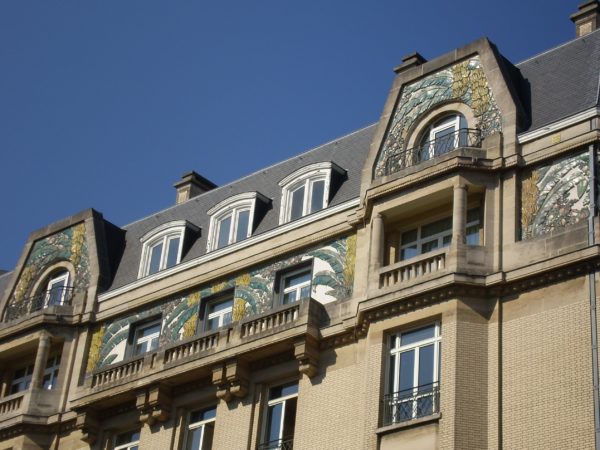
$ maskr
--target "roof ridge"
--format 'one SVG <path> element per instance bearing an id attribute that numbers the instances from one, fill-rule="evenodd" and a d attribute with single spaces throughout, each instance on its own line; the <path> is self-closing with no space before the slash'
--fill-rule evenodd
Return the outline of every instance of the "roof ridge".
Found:
<path id="1" fill-rule="evenodd" d="M 278 162 L 272 164 L 266 167 L 261 168 L 247 175 L 241 177 L 191 198 L 181 203 L 173 205 L 150 214 L 120 227 L 120 228 L 125 229 L 139 222 L 141 222 L 158 214 L 166 212 L 199 198 L 207 194 L 224 188 L 256 175 L 263 171 L 267 170 L 279 165 L 300 157 L 343 139 L 348 138 L 369 128 L 375 126 L 379 122 L 375 122 L 344 135 L 332 139 L 324 143 L 305 151 Z"/>
<path id="2" fill-rule="evenodd" d="M 517 67 L 525 63 L 552 52 L 583 39 L 587 38 L 596 33 L 600 33 L 600 28 L 592 32 L 587 34 L 568 41 L 546 50 L 541 52 L 526 59 L 515 64 Z"/>

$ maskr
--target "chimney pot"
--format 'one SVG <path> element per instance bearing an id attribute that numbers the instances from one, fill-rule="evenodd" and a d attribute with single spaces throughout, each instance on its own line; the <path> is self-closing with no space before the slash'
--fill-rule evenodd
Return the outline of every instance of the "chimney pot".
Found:
<path id="1" fill-rule="evenodd" d="M 590 0 L 579 5 L 578 11 L 570 16 L 570 20 L 574 22 L 576 29 L 576 37 L 580 37 L 595 31 L 600 23 L 600 3 L 596 0 Z"/>
<path id="2" fill-rule="evenodd" d="M 402 64 L 393 69 L 395 73 L 399 73 L 413 67 L 419 66 L 427 61 L 424 57 L 417 52 L 414 52 L 408 55 L 407 55 L 402 58 Z"/>
<path id="3" fill-rule="evenodd" d="M 200 175 L 194 171 L 192 171 L 183 175 L 180 181 L 173 184 L 177 191 L 176 198 L 176 204 L 179 204 L 217 187 L 214 183 Z"/>

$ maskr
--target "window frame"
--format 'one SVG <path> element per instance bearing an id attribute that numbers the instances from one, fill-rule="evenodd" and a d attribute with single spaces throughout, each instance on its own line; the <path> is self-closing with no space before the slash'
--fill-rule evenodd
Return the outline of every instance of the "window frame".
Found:
<path id="1" fill-rule="evenodd" d="M 277 273 L 275 279 L 275 298 L 274 305 L 279 306 L 288 305 L 299 301 L 305 298 L 310 298 L 312 295 L 313 269 L 313 260 L 311 259 L 305 263 L 286 269 Z M 285 295 L 294 290 L 297 292 L 302 290 L 307 284 L 309 288 L 309 292 L 308 297 L 297 297 L 293 300 L 288 302 L 285 301 Z M 304 274 L 309 274 L 309 280 L 293 286 L 295 289 L 290 288 L 285 288 L 285 282 L 289 279 Z"/>
<path id="2" fill-rule="evenodd" d="M 213 332 L 229 325 L 233 322 L 233 316 L 234 296 L 232 291 L 230 294 L 224 295 L 220 295 L 210 298 L 207 300 L 203 309 L 203 319 L 199 322 L 202 332 Z M 231 301 L 231 306 L 225 308 L 224 312 L 214 313 L 209 313 L 211 306 L 227 303 Z M 219 318 L 218 326 L 215 328 L 209 328 L 209 321 L 217 317 Z M 223 319 L 229 315 L 229 320 Z M 214 314 L 214 317 L 209 317 Z"/>
<path id="3" fill-rule="evenodd" d="M 279 185 L 282 189 L 279 221 L 279 225 L 293 221 L 325 209 L 329 206 L 333 173 L 344 174 L 345 170 L 341 168 L 332 162 L 323 162 L 309 165 L 295 171 L 280 181 Z M 302 206 L 302 212 L 300 216 L 292 219 L 293 197 L 294 192 L 304 187 Z M 323 191 L 322 207 L 313 210 L 313 191 L 315 183 L 320 182 L 324 182 Z"/>
<path id="4" fill-rule="evenodd" d="M 211 436 L 210 448 L 212 448 L 214 433 L 214 425 L 216 422 L 216 414 L 217 406 L 216 406 L 193 410 L 187 414 L 187 425 L 185 435 L 183 448 L 186 450 L 205 450 L 205 448 L 206 426 L 212 423 L 213 429 L 213 436 Z M 192 431 L 197 429 L 202 428 L 199 448 L 195 449 L 191 447 L 192 441 L 189 440 L 194 436 Z M 198 421 L 192 423 L 192 415 L 195 413 L 205 413 L 214 409 L 214 414 L 212 417 Z"/>
<path id="5" fill-rule="evenodd" d="M 468 129 L 468 123 L 466 118 L 461 112 L 455 111 L 448 111 L 450 112 L 437 117 L 426 126 L 418 141 L 418 149 L 420 161 L 425 161 L 449 152 L 457 148 L 461 147 L 461 129 Z M 452 129 L 454 136 L 452 147 L 438 153 L 436 147 L 437 134 Z M 449 121 L 450 117 L 453 120 Z M 444 138 L 441 135 L 440 139 Z"/>
<path id="6" fill-rule="evenodd" d="M 182 221 L 174 221 L 166 223 L 150 231 L 141 237 L 142 251 L 138 278 L 154 275 L 162 271 L 173 267 L 180 263 L 182 257 L 184 245 L 184 241 L 187 229 L 191 229 L 199 232 L 199 228 L 184 220 Z M 152 250 L 162 244 L 161 256 L 159 260 L 158 271 L 150 272 L 152 260 Z M 174 264 L 168 266 L 169 252 L 169 243 L 175 239 L 180 239 L 177 248 L 176 260 Z"/>
<path id="7" fill-rule="evenodd" d="M 281 447 L 285 440 L 294 439 L 296 420 L 294 416 L 294 428 L 291 437 L 283 435 L 288 401 L 292 399 L 296 400 L 294 415 L 297 416 L 297 406 L 299 395 L 299 380 L 287 381 L 289 382 L 275 384 L 268 387 L 266 391 L 266 399 L 264 411 L 264 419 L 262 429 L 262 437 L 259 446 L 259 450 L 277 450 L 289 447 Z M 270 424 L 269 419 L 271 408 L 279 404 L 283 404 L 279 427 L 278 440 L 269 440 Z M 295 393 L 284 395 L 271 400 L 271 390 L 287 387 L 295 385 L 296 389 Z"/>
<path id="8" fill-rule="evenodd" d="M 12 377 L 10 385 L 8 389 L 9 395 L 12 395 L 29 390 L 31 386 L 32 377 L 33 373 L 34 365 L 35 364 L 31 363 L 13 370 Z M 13 387 L 16 385 L 21 385 L 21 383 L 25 383 L 23 388 L 17 390 L 13 392 Z M 24 370 L 24 376 L 16 378 L 15 376 L 17 371 L 21 371 L 19 370 Z"/>
<path id="9" fill-rule="evenodd" d="M 44 308 L 51 306 L 64 305 L 65 301 L 66 293 L 69 287 L 70 275 L 70 271 L 65 268 L 65 269 L 56 272 L 48 277 L 48 281 L 45 287 L 46 289 L 44 295 Z M 58 303 L 54 303 L 52 295 L 55 284 L 60 284 L 61 288 L 60 298 Z"/>
<path id="10" fill-rule="evenodd" d="M 398 330 L 387 335 L 387 364 L 385 390 L 385 394 L 392 395 L 411 390 L 413 395 L 397 403 L 410 403 L 411 416 L 405 420 L 393 421 L 384 425 L 394 424 L 423 417 L 418 415 L 417 404 L 419 400 L 419 395 L 432 398 L 432 414 L 439 410 L 439 404 L 435 406 L 435 393 L 429 393 L 422 394 L 419 390 L 422 386 L 418 384 L 420 375 L 420 357 L 421 349 L 433 345 L 433 357 L 432 380 L 432 387 L 439 386 L 441 367 L 441 354 L 442 332 L 441 320 L 438 319 L 430 322 L 420 323 L 416 325 Z M 414 352 L 412 380 L 412 387 L 404 390 L 400 390 L 401 364 L 401 355 L 409 352 Z M 434 336 L 404 345 L 401 343 L 402 335 L 430 327 L 434 326 Z M 398 406 L 393 406 L 392 416 L 395 417 L 397 413 L 395 409 Z"/>
<path id="11" fill-rule="evenodd" d="M 55 389 L 57 387 L 58 379 L 60 372 L 60 366 L 62 355 L 59 353 L 55 355 L 48 357 L 44 370 L 42 380 L 42 389 L 49 390 Z M 49 386 L 46 385 L 46 378 L 49 377 Z"/>
<path id="12" fill-rule="evenodd" d="M 138 430 L 123 432 L 115 435 L 113 442 L 113 450 L 131 450 L 134 448 L 139 449 L 140 445 L 141 435 L 141 429 L 136 429 Z M 127 435 L 127 434 L 131 435 L 130 439 L 128 442 L 118 445 L 117 444 L 119 437 Z M 137 434 L 137 440 L 132 438 Z"/>
<path id="13" fill-rule="evenodd" d="M 398 247 L 398 261 L 406 261 L 446 247 L 450 246 L 452 241 L 452 210 L 447 213 L 449 214 L 437 215 L 426 221 L 418 222 L 414 225 L 399 230 L 397 243 Z M 483 208 L 481 204 L 477 203 L 467 208 L 467 220 L 465 224 L 465 239 L 468 239 L 467 229 L 477 227 L 478 243 L 466 244 L 469 245 L 481 245 L 481 236 L 483 213 Z M 450 228 L 437 233 L 422 237 L 422 230 L 423 228 L 448 219 L 450 219 Z M 402 240 L 403 234 L 416 230 L 417 235 L 415 240 L 407 243 L 403 244 Z M 413 256 L 407 257 L 403 257 L 404 250 L 416 245 L 417 253 Z M 425 252 L 422 251 L 423 245 L 431 243 L 437 239 L 437 248 Z M 468 215 L 473 211 L 478 211 L 478 218 L 468 221 Z M 448 242 L 444 242 L 444 238 L 449 238 Z"/>
<path id="14" fill-rule="evenodd" d="M 266 204 L 270 201 L 268 198 L 258 192 L 248 192 L 229 197 L 208 210 L 207 213 L 210 217 L 209 234 L 207 242 L 207 252 L 218 250 L 251 237 L 255 224 L 255 220 L 257 209 L 257 199 Z M 231 219 L 227 242 L 225 245 L 219 246 L 220 229 L 223 221 L 230 217 Z M 239 214 L 246 211 L 249 211 L 248 223 L 248 227 L 242 238 L 238 240 L 239 222 Z"/>

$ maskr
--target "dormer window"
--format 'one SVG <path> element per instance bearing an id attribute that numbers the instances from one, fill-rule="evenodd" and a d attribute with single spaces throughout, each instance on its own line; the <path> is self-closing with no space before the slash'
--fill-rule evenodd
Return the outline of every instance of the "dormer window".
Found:
<path id="1" fill-rule="evenodd" d="M 198 229 L 186 221 L 173 221 L 165 224 L 151 231 L 143 236 L 140 240 L 143 244 L 141 265 L 140 266 L 139 277 L 150 275 L 171 267 L 179 263 L 181 259 L 185 233 L 186 228 Z"/>
<path id="2" fill-rule="evenodd" d="M 47 286 L 45 295 L 44 304 L 46 306 L 63 305 L 67 299 L 68 301 L 69 279 L 69 271 L 62 271 L 50 277 Z"/>
<path id="3" fill-rule="evenodd" d="M 207 251 L 212 251 L 243 240 L 251 236 L 255 223 L 256 213 L 259 208 L 257 206 L 257 199 L 260 200 L 260 204 L 267 204 L 269 200 L 261 194 L 257 192 L 251 192 L 233 196 L 223 201 L 216 205 L 208 211 L 210 217 L 210 226 L 209 237 L 207 245 Z"/>
<path id="4" fill-rule="evenodd" d="M 323 209 L 328 206 L 331 189 L 332 178 L 332 174 L 344 175 L 345 171 L 338 166 L 331 162 L 324 162 L 310 165 L 296 171 L 280 181 L 279 185 L 282 187 L 282 199 L 280 215 L 280 224 L 292 221 Z"/>
<path id="5" fill-rule="evenodd" d="M 467 146 L 468 132 L 466 120 L 461 114 L 451 114 L 443 117 L 430 125 L 423 134 L 418 149 L 418 157 L 419 161 L 424 161 L 446 153 L 458 147 Z"/>

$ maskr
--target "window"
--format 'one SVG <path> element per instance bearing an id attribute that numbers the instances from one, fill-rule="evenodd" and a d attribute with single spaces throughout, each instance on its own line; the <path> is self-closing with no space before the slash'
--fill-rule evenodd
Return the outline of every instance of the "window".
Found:
<path id="1" fill-rule="evenodd" d="M 12 383 L 11 382 L 10 394 L 13 394 L 27 390 L 30 387 L 33 370 L 33 364 L 26 367 L 15 370 L 14 373 Z"/>
<path id="2" fill-rule="evenodd" d="M 10 388 L 10 394 L 13 394 L 27 390 L 30 387 L 34 368 L 33 364 L 20 368 L 14 371 L 13 377 Z M 55 389 L 58 377 L 61 354 L 48 358 L 44 371 L 42 383 L 42 388 L 46 390 Z"/>
<path id="3" fill-rule="evenodd" d="M 259 447 L 259 450 L 291 450 L 293 447 L 293 440 L 295 425 L 298 390 L 298 382 L 275 387 L 269 389 L 268 405 L 263 442 Z"/>
<path id="4" fill-rule="evenodd" d="M 332 173 L 340 175 L 346 172 L 332 162 L 321 163 L 313 164 L 296 171 L 280 181 L 279 185 L 282 187 L 282 199 L 280 215 L 280 224 L 295 220 L 328 207 L 332 177 Z"/>
<path id="5" fill-rule="evenodd" d="M 205 330 L 210 331 L 215 330 L 231 323 L 232 319 L 233 299 L 229 297 L 228 299 L 211 301 L 207 304 L 206 311 Z"/>
<path id="6" fill-rule="evenodd" d="M 45 295 L 44 302 L 45 307 L 63 304 L 70 299 L 66 292 L 69 290 L 69 271 L 63 271 L 51 277 L 48 282 Z"/>
<path id="7" fill-rule="evenodd" d="M 115 439 L 115 445 L 114 450 L 138 450 L 139 446 L 140 436 L 140 430 L 119 434 Z"/>
<path id="8" fill-rule="evenodd" d="M 261 204 L 266 204 L 270 201 L 261 194 L 257 192 L 251 192 L 233 196 L 216 205 L 207 212 L 211 216 L 209 237 L 207 245 L 207 251 L 212 251 L 243 240 L 251 236 L 257 209 L 257 199 L 261 200 Z"/>
<path id="9" fill-rule="evenodd" d="M 135 327 L 133 340 L 134 344 L 133 355 L 141 355 L 145 353 L 150 352 L 158 348 L 161 325 L 160 320 L 156 320 L 149 323 L 139 325 Z"/>
<path id="10" fill-rule="evenodd" d="M 423 161 L 448 152 L 458 147 L 467 145 L 468 135 L 466 120 L 461 114 L 454 114 L 443 118 L 435 122 L 424 131 L 419 148 L 418 160 Z"/>
<path id="11" fill-rule="evenodd" d="M 441 325 L 437 322 L 430 325 L 398 333 L 390 336 L 389 351 L 388 393 L 384 398 L 384 425 L 415 419 L 439 412 L 439 365 L 441 349 Z"/>
<path id="12" fill-rule="evenodd" d="M 285 274 L 281 278 L 279 289 L 281 304 L 289 304 L 305 298 L 309 298 L 311 291 L 311 279 L 312 277 L 311 268 L 301 268 Z"/>
<path id="13" fill-rule="evenodd" d="M 450 245 L 452 238 L 452 217 L 450 216 L 422 226 L 401 233 L 400 240 L 400 260 L 404 260 Z M 466 238 L 467 245 L 479 245 L 480 223 L 480 208 L 474 208 L 467 211 Z"/>
<path id="14" fill-rule="evenodd" d="M 186 450 L 211 450 L 213 438 L 216 413 L 216 408 L 212 408 L 191 412 L 190 415 L 186 441 Z"/>
<path id="15" fill-rule="evenodd" d="M 57 355 L 48 359 L 44 372 L 42 384 L 43 389 L 49 390 L 54 389 L 57 385 L 61 355 Z"/>
<path id="16" fill-rule="evenodd" d="M 188 227 L 197 232 L 198 228 L 186 221 L 174 221 L 165 224 L 145 234 L 140 240 L 143 245 L 141 262 L 138 276 L 141 277 L 154 274 L 160 271 L 174 266 L 180 262 L 182 255 L 185 232 Z"/>

